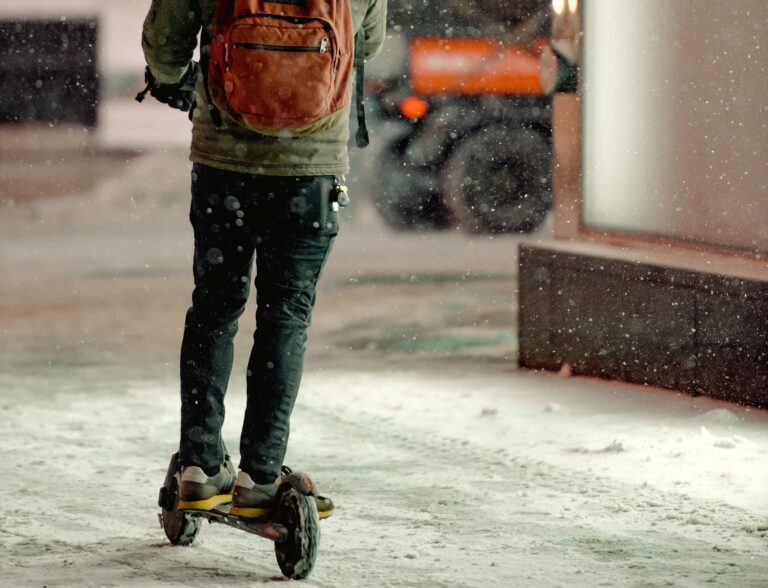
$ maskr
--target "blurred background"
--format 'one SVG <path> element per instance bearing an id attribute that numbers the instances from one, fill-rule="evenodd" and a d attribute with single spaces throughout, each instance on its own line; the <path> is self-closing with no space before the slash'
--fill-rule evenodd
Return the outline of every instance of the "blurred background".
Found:
<path id="1" fill-rule="evenodd" d="M 517 349 L 517 251 L 519 242 L 622 242 L 625 249 L 673 244 L 680 253 L 700 249 L 727 256 L 710 267 L 742 266 L 741 277 L 762 277 L 768 242 L 766 104 L 764 5 L 757 0 L 740 0 L 734 13 L 715 0 L 679 4 L 564 0 L 464 1 L 392 0 L 385 52 L 367 68 L 366 90 L 374 143 L 366 151 L 351 147 L 353 205 L 343 212 L 345 226 L 323 283 L 313 353 L 343 356 L 350 350 L 384 351 L 399 362 L 420 358 L 482 358 L 514 368 Z M 4 358 L 23 357 L 27 346 L 55 349 L 50 355 L 104 353 L 115 345 L 139 354 L 147 348 L 130 344 L 131 337 L 162 344 L 171 361 L 190 284 L 191 233 L 187 223 L 190 124 L 185 115 L 150 100 L 140 105 L 132 99 L 144 83 L 140 32 L 148 1 L 45 0 L 34 3 L 1 0 L 0 11 L 2 95 L 0 99 L 0 260 L 6 303 Z M 75 344 L 68 328 L 52 338 L 28 321 L 29 314 L 61 313 L 61 323 L 89 331 L 88 343 Z M 94 314 L 71 312 L 79 304 L 99 309 L 110 328 L 92 325 Z M 155 315 L 139 301 L 145 289 L 161 292 Z M 127 306 L 99 288 L 119 279 Z M 70 304 L 54 304 L 69 281 Z M 32 288 L 43 281 L 54 288 Z"/>
<path id="2" fill-rule="evenodd" d="M 373 204 L 387 226 L 398 229 L 459 227 L 468 232 L 530 232 L 542 224 L 550 205 L 550 133 L 549 99 L 543 96 L 538 70 L 539 55 L 550 33 L 550 3 L 530 0 L 502 7 L 498 2 L 448 4 L 437 10 L 428 2 L 394 3 L 390 13 L 390 32 L 384 55 L 372 63 L 368 71 L 369 110 L 377 124 L 378 148 L 360 154 L 354 170 L 359 177 L 366 172 L 393 179 L 364 199 Z M 94 130 L 74 142 L 91 149 L 89 177 L 93 181 L 112 170 L 122 151 L 187 143 L 188 124 L 155 108 L 138 121 L 136 105 L 129 100 L 140 83 L 143 60 L 133 32 L 140 29 L 146 2 L 74 2 L 38 4 L 30 11 L 22 3 L 4 2 L 8 55 L 14 57 L 6 67 L 9 92 L 4 99 L 3 121 L 22 123 L 82 124 Z M 2 200 L 18 200 L 44 193 L 43 187 L 15 185 L 3 190 Z M 66 183 L 50 186 L 52 192 L 75 191 L 82 188 Z M 493 158 L 469 157 L 471 153 L 483 152 L 494 150 Z"/>
<path id="3" fill-rule="evenodd" d="M 316 316 L 316 350 L 383 349 L 412 357 L 412 352 L 439 357 L 461 353 L 513 362 L 514 350 L 516 236 L 534 231 L 537 238 L 548 238 L 547 214 L 551 206 L 550 175 L 551 148 L 550 99 L 544 95 L 538 75 L 538 58 L 550 32 L 550 2 L 498 2 L 433 4 L 425 1 L 392 3 L 386 51 L 367 68 L 368 112 L 374 143 L 364 151 L 351 147 L 353 204 L 345 210 L 344 237 L 338 240 Z M 140 33 L 149 2 L 136 0 L 23 2 L 2 0 L 0 7 L 3 94 L 0 98 L 0 191 L 2 267 L 6 306 L 2 361 L 38 361 L 25 354 L 29 347 L 58 362 L 67 354 L 91 358 L 123 346 L 138 354 L 147 348 L 130 343 L 135 337 L 152 345 L 163 339 L 163 354 L 172 361 L 191 282 L 189 272 L 192 241 L 187 221 L 190 124 L 184 115 L 149 99 L 140 105 L 132 99 L 144 85 Z M 50 318 L 52 313 L 62 315 L 46 324 L 69 325 L 53 336 L 30 323 L 30 314 Z M 162 294 L 155 313 L 139 300 L 145 289 Z M 98 293 L 112 279 L 120 279 L 120 304 L 114 298 L 114 287 Z M 94 315 L 78 308 L 95 308 L 110 327 L 96 327 Z M 90 333 L 83 343 L 73 344 L 72 328 Z M 56 276 L 53 289 L 26 288 Z M 62 291 L 78 291 L 59 306 Z M 338 288 L 349 296 L 329 294 Z M 465 77 L 469 64 L 476 73 Z"/>

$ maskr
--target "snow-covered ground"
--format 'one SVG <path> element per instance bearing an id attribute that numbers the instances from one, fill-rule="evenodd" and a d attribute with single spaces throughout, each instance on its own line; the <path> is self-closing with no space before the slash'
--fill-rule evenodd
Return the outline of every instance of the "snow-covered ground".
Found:
<path id="1" fill-rule="evenodd" d="M 295 414 L 289 463 L 312 470 L 323 491 L 336 499 L 338 512 L 322 525 L 322 545 L 317 568 L 306 586 L 338 586 L 765 586 L 768 577 L 765 498 L 766 415 L 707 401 L 628 387 L 508 371 L 455 369 L 381 370 L 373 364 L 352 369 L 314 369 L 308 374 Z M 4 585 L 91 586 L 250 586 L 279 580 L 271 543 L 226 528 L 205 525 L 194 548 L 169 547 L 156 520 L 156 493 L 177 434 L 176 382 L 93 367 L 58 367 L 21 378 L 4 373 L 1 430 L 8 476 L 4 485 L 9 500 L 0 516 Z M 225 439 L 236 448 L 239 418 L 244 402 L 241 386 L 232 386 Z"/>
<path id="2" fill-rule="evenodd" d="M 288 464 L 310 471 L 339 508 L 324 524 L 320 557 L 307 586 L 700 586 L 759 587 L 768 585 L 768 413 L 653 389 L 515 370 L 515 237 L 466 236 L 458 233 L 395 235 L 382 228 L 361 194 L 346 221 L 323 283 L 310 342 L 307 373 L 295 414 Z M 205 526 L 194 548 L 170 548 L 156 520 L 156 495 L 178 435 L 176 364 L 183 312 L 189 301 L 191 237 L 186 218 L 188 172 L 183 151 L 168 149 L 134 159 L 122 174 L 89 194 L 4 208 L 0 218 L 0 426 L 7 501 L 0 514 L 0 586 L 249 586 L 280 581 L 270 543 L 220 526 Z M 243 374 L 252 319 L 245 319 L 237 343 L 237 362 L 228 400 L 226 440 L 236 450 L 243 395 Z"/>

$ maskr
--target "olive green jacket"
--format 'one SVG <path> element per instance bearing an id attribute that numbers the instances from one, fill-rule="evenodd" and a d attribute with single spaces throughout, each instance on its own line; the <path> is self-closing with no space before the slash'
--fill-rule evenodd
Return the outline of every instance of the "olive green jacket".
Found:
<path id="1" fill-rule="evenodd" d="M 198 105 L 193 114 L 193 133 L 190 159 L 195 162 L 230 171 L 278 176 L 339 175 L 348 172 L 349 162 L 347 147 L 349 136 L 349 116 L 346 112 L 340 123 L 327 130 L 300 137 L 272 137 L 258 134 L 240 127 L 223 113 L 224 125 L 217 130 L 211 119 L 202 78 L 197 81 L 197 97 Z M 153 0 L 143 28 L 142 44 L 146 61 L 157 80 L 162 83 L 171 84 L 178 82 L 184 74 L 193 56 L 203 24 L 212 32 L 212 21 L 216 0 Z M 365 59 L 370 59 L 381 50 L 385 34 L 387 0 L 350 0 L 355 28 L 365 30 Z"/>

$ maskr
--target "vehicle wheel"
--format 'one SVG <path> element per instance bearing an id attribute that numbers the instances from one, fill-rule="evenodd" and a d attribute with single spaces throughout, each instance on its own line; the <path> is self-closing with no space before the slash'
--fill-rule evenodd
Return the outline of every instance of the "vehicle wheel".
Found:
<path id="1" fill-rule="evenodd" d="M 288 536 L 285 542 L 275 543 L 275 551 L 278 564 L 283 574 L 287 577 L 293 579 L 302 579 L 307 577 L 312 570 L 316 559 L 320 535 L 319 520 L 314 498 L 301 494 L 295 488 L 288 488 L 282 493 L 275 521 L 287 527 Z"/>
<path id="2" fill-rule="evenodd" d="M 436 173 L 430 170 L 402 164 L 402 158 L 394 153 L 383 155 L 381 160 L 380 183 L 375 189 L 375 202 L 377 210 L 386 224 L 396 230 L 441 229 L 450 227 L 453 223 L 451 216 L 444 204 L 440 192 L 440 182 Z"/>
<path id="3" fill-rule="evenodd" d="M 179 493 L 178 488 L 178 483 L 176 475 L 179 470 L 178 453 L 173 453 L 163 487 L 161 488 L 158 502 L 162 510 L 161 515 L 162 526 L 166 535 L 172 544 L 186 546 L 192 544 L 200 530 L 202 522 L 201 518 L 178 510 Z"/>
<path id="4" fill-rule="evenodd" d="M 546 137 L 534 130 L 497 124 L 480 130 L 461 141 L 450 156 L 442 176 L 442 182 L 446 205 L 464 229 L 471 232 L 531 232 L 540 225 L 551 206 L 550 178 L 551 150 Z"/>

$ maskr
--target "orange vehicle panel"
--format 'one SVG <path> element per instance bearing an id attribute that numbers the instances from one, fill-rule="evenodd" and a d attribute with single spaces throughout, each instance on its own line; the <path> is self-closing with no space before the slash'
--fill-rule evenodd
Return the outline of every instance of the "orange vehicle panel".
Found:
<path id="1" fill-rule="evenodd" d="M 489 39 L 454 39 L 420 38 L 412 41 L 410 48 L 410 72 L 413 89 L 417 94 L 498 95 L 543 95 L 540 75 L 538 54 L 540 46 L 525 47 L 520 45 L 502 44 Z"/>

